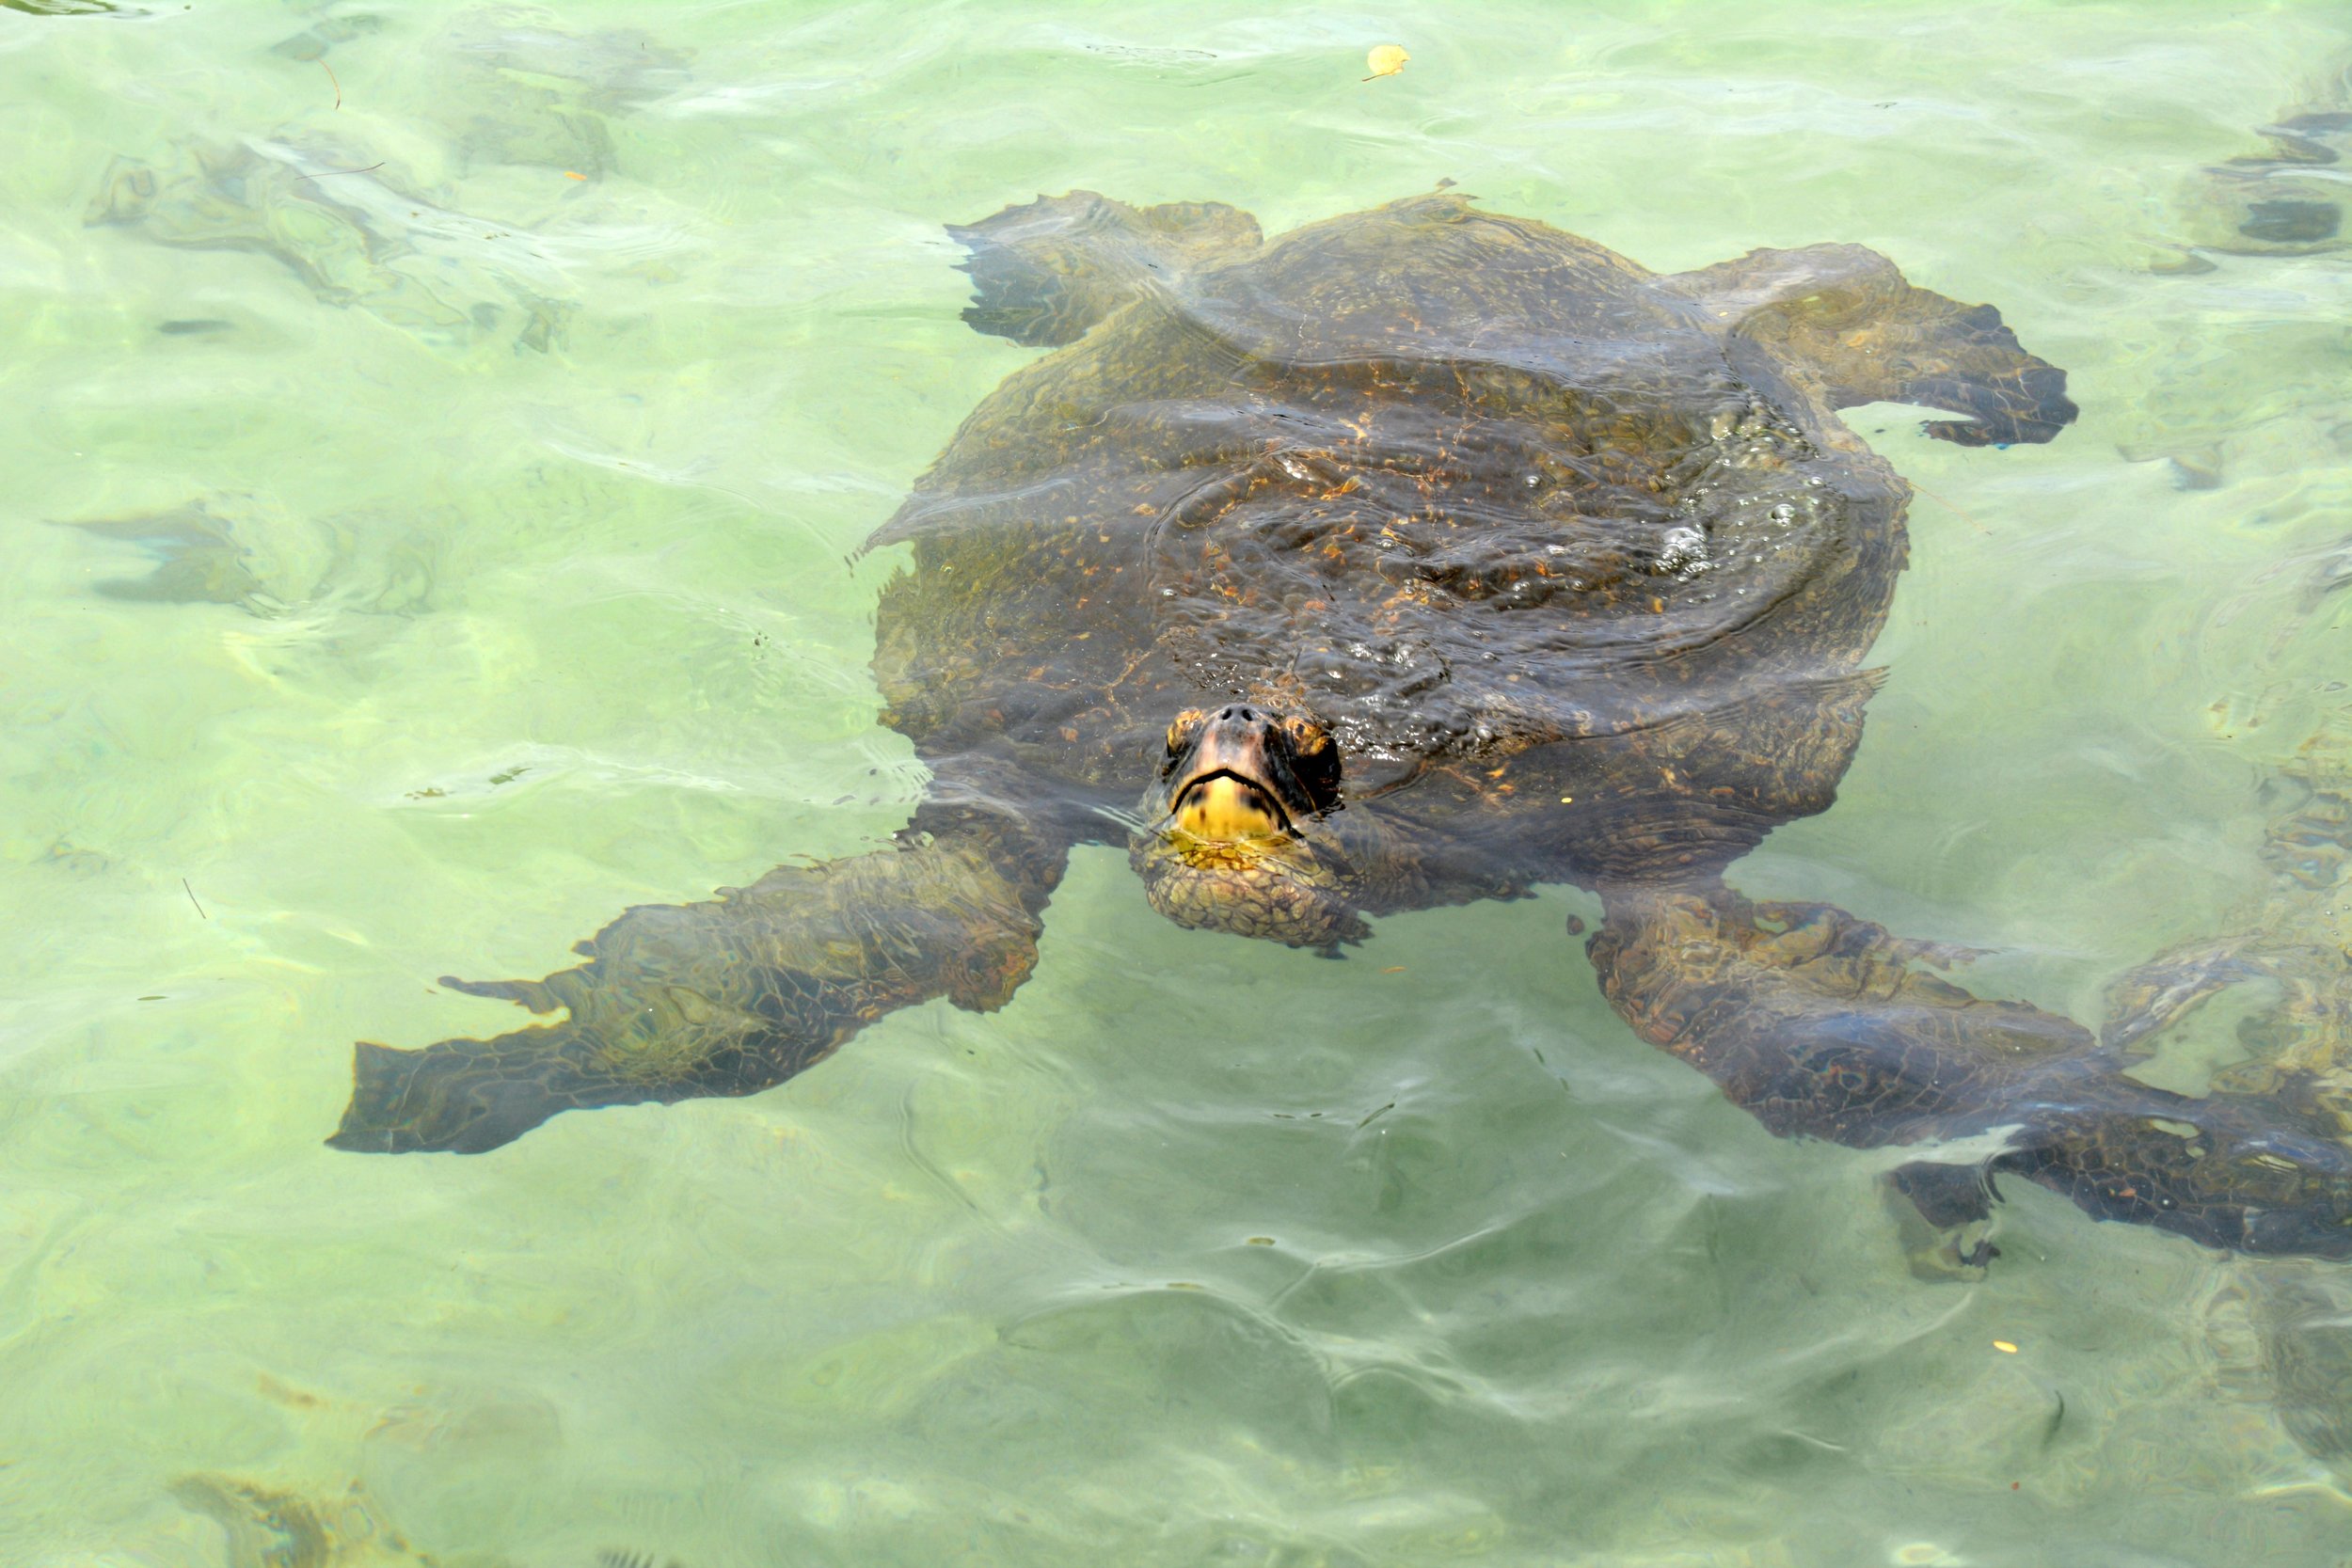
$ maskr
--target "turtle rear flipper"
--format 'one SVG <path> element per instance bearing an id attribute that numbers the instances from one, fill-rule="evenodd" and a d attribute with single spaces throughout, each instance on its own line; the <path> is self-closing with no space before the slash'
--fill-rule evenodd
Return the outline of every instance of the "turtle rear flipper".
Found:
<path id="1" fill-rule="evenodd" d="M 2343 1471 L 2352 1467 L 2352 1291 L 2333 1269 L 2324 1273 L 2310 1265 L 2279 1262 L 2260 1265 L 2248 1271 L 2247 1283 L 2274 1400 L 2282 1424 L 2307 1453 Z"/>
<path id="2" fill-rule="evenodd" d="M 484 1151 L 506 1144 L 561 1111 L 758 1092 L 813 1066 L 882 1014 L 940 996 L 976 1012 L 1001 1006 L 1035 965 L 1041 911 L 1063 870 L 1066 846 L 1005 818 L 937 812 L 936 826 L 888 849 L 822 863 L 780 866 L 754 884 L 701 904 L 633 908 L 579 948 L 590 961 L 536 982 L 444 983 L 470 994 L 514 1000 L 541 1012 L 567 1008 L 564 1021 L 486 1038 L 454 1038 L 411 1052 L 362 1041 L 355 1053 L 353 1095 L 330 1146 L 360 1152 Z"/>
<path id="3" fill-rule="evenodd" d="M 972 253 L 961 266 L 975 281 L 974 302 L 961 315 L 975 329 L 1029 346 L 1059 346 L 1075 341 L 1096 323 L 1156 288 L 1165 288 L 1200 266 L 1254 250 L 1261 241 L 1258 224 L 1248 214 L 1221 203 L 1178 202 L 1138 209 L 1089 191 L 1074 191 L 1003 210 L 972 225 L 949 225 L 946 232 Z"/>
<path id="4" fill-rule="evenodd" d="M 2352 1258 L 2352 1149 L 2344 1143 L 2341 1101 L 2310 1071 L 2262 1079 L 2217 1077 L 2212 1093 L 2195 1097 L 2153 1087 L 2125 1075 L 2130 1059 L 2073 1022 L 2020 1003 L 1988 1000 L 1916 967 L 1938 951 L 1823 905 L 1755 905 L 1717 882 L 1703 887 L 1603 886 L 1605 924 L 1587 944 L 1606 996 L 1639 1035 L 1697 1067 L 1775 1132 L 1867 1148 L 1923 1145 L 1924 1160 L 1897 1173 L 1897 1182 L 1931 1224 L 1969 1223 L 1979 1213 L 1964 1180 L 1935 1162 L 1934 1145 L 1994 1135 L 2001 1141 L 1980 1168 L 2023 1176 L 2061 1194 L 2095 1217 L 2153 1225 L 2210 1245 L 2251 1253 Z"/>
<path id="5" fill-rule="evenodd" d="M 1860 245 L 1832 244 L 1789 250 L 1766 250 L 1664 280 L 1666 287 L 1696 300 L 1708 323 L 1724 332 L 1734 364 L 1752 369 L 1758 360 L 1823 397 L 1834 409 L 1882 400 L 1920 404 L 1968 415 L 1966 420 L 1928 421 L 1925 433 L 1963 446 L 2046 442 L 2075 419 L 2078 409 L 2065 395 L 2066 372 L 2024 350 L 1994 307 L 1965 305 L 1908 283 L 1891 261 Z"/>

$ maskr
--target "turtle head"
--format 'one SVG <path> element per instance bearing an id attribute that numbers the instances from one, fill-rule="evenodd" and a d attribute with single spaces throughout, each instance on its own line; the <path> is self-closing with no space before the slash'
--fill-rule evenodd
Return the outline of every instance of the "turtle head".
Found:
<path id="1" fill-rule="evenodd" d="M 1144 800 L 1140 824 L 1131 838 L 1131 859 L 1155 909 L 1182 925 L 1328 949 L 1366 934 L 1347 896 L 1348 862 L 1324 820 L 1340 803 L 1339 749 L 1316 721 L 1236 703 L 1216 710 L 1191 709 L 1179 714 L 1168 729 L 1164 765 Z"/>

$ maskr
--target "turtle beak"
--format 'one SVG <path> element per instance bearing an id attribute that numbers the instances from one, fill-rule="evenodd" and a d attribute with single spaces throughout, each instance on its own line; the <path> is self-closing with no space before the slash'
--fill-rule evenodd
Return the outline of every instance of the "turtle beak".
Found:
<path id="1" fill-rule="evenodd" d="M 1175 825 L 1196 838 L 1229 841 L 1248 838 L 1286 836 L 1291 831 L 1289 819 L 1277 800 L 1254 783 L 1228 769 L 1193 780 L 1181 793 L 1171 815 Z"/>

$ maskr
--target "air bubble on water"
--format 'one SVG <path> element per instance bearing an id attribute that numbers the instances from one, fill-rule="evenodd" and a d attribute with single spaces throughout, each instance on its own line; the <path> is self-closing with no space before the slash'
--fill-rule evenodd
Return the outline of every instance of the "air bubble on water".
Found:
<path id="1" fill-rule="evenodd" d="M 1688 580 L 1707 569 L 1706 538 L 1702 531 L 1694 527 L 1677 526 L 1665 531 L 1661 538 L 1658 565 L 1660 569 L 1676 575 L 1678 580 Z"/>

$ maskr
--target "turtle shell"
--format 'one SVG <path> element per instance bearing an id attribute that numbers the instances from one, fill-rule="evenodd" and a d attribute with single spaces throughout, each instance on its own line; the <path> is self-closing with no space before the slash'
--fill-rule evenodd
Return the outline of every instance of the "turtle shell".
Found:
<path id="1" fill-rule="evenodd" d="M 1861 670 L 1904 558 L 1904 483 L 1836 420 L 1837 391 L 1809 351 L 1838 311 L 1899 318 L 1914 291 L 1870 253 L 1833 245 L 1831 263 L 1779 267 L 1811 252 L 1763 252 L 1710 272 L 1663 278 L 1593 243 L 1441 193 L 1319 223 L 1259 246 L 1252 232 L 1184 271 L 1130 263 L 1143 277 L 1057 351 L 1013 373 L 977 407 L 874 544 L 913 546 L 880 604 L 877 670 L 892 723 L 943 776 L 983 755 L 1077 796 L 1132 797 L 1175 710 L 1236 698 L 1311 716 L 1341 744 L 1350 801 L 1382 800 L 1424 831 L 1509 840 L 1576 877 L 1728 859 L 1781 820 L 1823 807 L 1853 748 L 1871 676 Z M 969 230 L 983 289 L 975 325 L 1004 319 L 1002 267 Z M 1804 289 L 1857 271 L 1883 285 L 1871 292 Z M 2015 342 L 1983 307 L 1976 329 Z"/>

